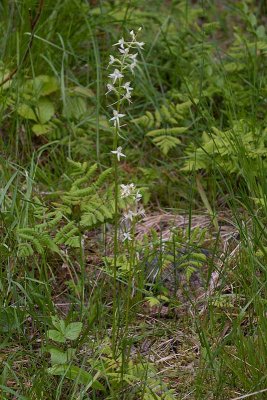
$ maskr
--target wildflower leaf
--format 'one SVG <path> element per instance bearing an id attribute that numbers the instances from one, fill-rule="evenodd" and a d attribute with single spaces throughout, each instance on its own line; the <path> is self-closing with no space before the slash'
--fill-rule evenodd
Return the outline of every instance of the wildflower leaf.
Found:
<path id="1" fill-rule="evenodd" d="M 99 382 L 95 380 L 93 376 L 88 372 L 78 367 L 73 365 L 64 364 L 62 365 L 55 365 L 47 369 L 47 372 L 52 375 L 62 376 L 74 381 L 74 380 L 81 384 L 87 385 L 88 387 L 91 383 L 91 385 L 94 389 L 105 391 L 105 389 L 103 385 Z"/>
<path id="2" fill-rule="evenodd" d="M 65 324 L 64 320 L 60 319 L 56 316 L 53 316 L 51 317 L 52 323 L 57 330 L 63 333 L 65 330 Z"/>
<path id="3" fill-rule="evenodd" d="M 160 302 L 157 298 L 153 297 L 146 297 L 146 299 L 151 307 L 160 305 Z"/>
<path id="4" fill-rule="evenodd" d="M 63 364 L 67 363 L 68 359 L 68 357 L 67 352 L 64 352 L 56 348 L 51 348 L 50 347 L 49 352 L 51 356 L 51 363 L 52 365 L 59 364 Z"/>
<path id="5" fill-rule="evenodd" d="M 32 131 L 38 136 L 39 136 L 47 134 L 52 131 L 51 126 L 47 124 L 34 124 L 32 127 Z"/>
<path id="6" fill-rule="evenodd" d="M 80 322 L 76 322 L 68 324 L 65 330 L 65 337 L 70 340 L 76 340 L 79 336 L 81 332 L 82 328 L 82 323 Z"/>
<path id="7" fill-rule="evenodd" d="M 41 124 L 44 124 L 50 120 L 55 113 L 55 111 L 53 103 L 47 99 L 40 99 L 38 103 L 37 112 L 38 118 Z"/>
<path id="8" fill-rule="evenodd" d="M 63 333 L 62 333 L 57 330 L 49 330 L 48 333 L 48 338 L 56 342 L 61 343 L 65 343 L 66 339 Z"/>
<path id="9" fill-rule="evenodd" d="M 26 119 L 32 120 L 37 122 L 37 117 L 34 112 L 32 108 L 29 105 L 25 104 L 21 104 L 18 108 L 18 114 L 22 117 Z"/>

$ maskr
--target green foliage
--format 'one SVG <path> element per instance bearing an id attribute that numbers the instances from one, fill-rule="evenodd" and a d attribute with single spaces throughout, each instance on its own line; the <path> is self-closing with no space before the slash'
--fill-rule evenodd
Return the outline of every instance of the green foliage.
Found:
<path id="1" fill-rule="evenodd" d="M 66 325 L 64 320 L 60 319 L 56 316 L 52 317 L 52 322 L 54 326 L 57 329 L 48 330 L 48 338 L 56 342 L 63 343 L 64 343 L 68 340 L 72 341 L 77 339 L 79 336 L 81 332 L 82 328 L 82 323 L 80 322 L 76 322 L 70 323 Z"/>
<path id="2" fill-rule="evenodd" d="M 188 284 L 193 273 L 202 269 L 207 262 L 206 250 L 202 248 L 207 237 L 207 230 L 199 227 L 192 229 L 173 229 L 169 239 L 162 241 L 157 232 L 152 230 L 150 235 L 146 236 L 142 245 L 142 256 L 146 271 L 146 281 L 152 283 L 152 289 L 154 284 L 159 285 L 163 285 L 163 293 L 164 291 L 164 284 L 166 280 L 174 287 L 178 275 L 184 274 Z M 166 299 L 156 298 L 153 295 L 153 298 L 148 298 L 149 302 L 157 304 L 162 300 L 166 303 Z"/>
<path id="3" fill-rule="evenodd" d="M 107 186 L 107 181 L 111 179 L 112 169 L 108 169 L 99 174 L 95 180 L 97 169 L 97 165 L 89 166 L 87 162 L 81 163 L 69 160 L 70 169 L 69 180 L 70 184 L 68 190 L 65 190 L 61 195 L 62 202 L 53 203 L 55 215 L 61 214 L 65 223 L 57 232 L 55 238 L 55 243 L 67 245 L 71 247 L 79 247 L 80 239 L 80 234 L 85 230 L 91 229 L 99 225 L 108 220 L 112 219 L 114 214 L 114 203 L 112 186 Z"/>
<path id="4" fill-rule="evenodd" d="M 255 130 L 244 121 L 239 121 L 234 124 L 232 128 L 225 131 L 222 131 L 214 127 L 209 135 L 205 131 L 202 135 L 202 143 L 198 146 L 190 145 L 186 151 L 188 156 L 183 168 L 185 171 L 196 170 L 204 170 L 211 171 L 213 167 L 219 167 L 223 170 L 231 174 L 242 174 L 243 170 L 242 160 L 239 156 L 240 152 L 249 164 L 256 160 L 262 160 L 261 164 L 254 163 L 255 167 L 254 174 L 257 175 L 262 171 L 257 168 L 266 168 L 267 144 L 267 129 L 259 129 Z"/>
<path id="5" fill-rule="evenodd" d="M 47 249 L 53 252 L 57 252 L 59 251 L 57 246 L 54 242 L 52 238 L 50 237 L 49 233 L 43 230 L 37 225 L 33 228 L 21 228 L 17 229 L 16 233 L 18 245 L 18 257 L 23 257 L 21 258 L 27 257 L 32 255 L 36 252 L 42 255 L 45 251 Z M 44 226 L 41 224 L 41 228 Z"/>
<path id="6" fill-rule="evenodd" d="M 107 339 L 100 347 L 98 358 L 88 360 L 93 368 L 102 373 L 106 380 L 111 393 L 123 385 L 123 387 L 130 397 L 135 396 L 141 396 L 145 400 L 156 400 L 154 399 L 173 400 L 175 397 L 173 391 L 167 388 L 166 384 L 158 377 L 156 368 L 154 367 L 152 363 L 143 363 L 137 359 L 131 360 L 125 365 L 122 355 L 114 359 L 109 341 Z M 122 373 L 122 367 L 123 369 L 123 376 Z"/>
<path id="7" fill-rule="evenodd" d="M 99 382 L 87 371 L 72 364 L 76 351 L 76 349 L 71 347 L 66 348 L 64 351 L 59 348 L 49 346 L 48 350 L 51 356 L 51 361 L 52 367 L 48 368 L 47 372 L 52 375 L 59 376 L 75 381 L 80 384 L 85 385 L 87 388 L 92 387 L 99 390 L 104 390 L 103 385 Z M 60 319 L 56 316 L 53 316 L 51 321 L 56 329 L 48 330 L 48 339 L 58 343 L 66 343 L 66 341 L 73 341 L 77 340 L 82 330 L 83 324 L 80 322 L 74 322 L 66 324 L 64 320 Z"/>
<path id="8" fill-rule="evenodd" d="M 154 145 L 158 147 L 164 155 L 167 155 L 170 150 L 180 144 L 181 140 L 175 136 L 181 135 L 187 131 L 188 127 L 184 126 L 185 120 L 189 113 L 192 102 L 189 100 L 184 102 L 175 104 L 170 102 L 165 105 L 163 105 L 153 113 L 147 111 L 144 116 L 133 119 L 132 122 L 149 131 L 146 135 L 151 138 Z"/>

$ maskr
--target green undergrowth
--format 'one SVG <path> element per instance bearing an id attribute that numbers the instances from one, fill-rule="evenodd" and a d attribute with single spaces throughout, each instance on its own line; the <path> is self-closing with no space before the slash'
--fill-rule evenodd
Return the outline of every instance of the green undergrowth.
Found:
<path id="1" fill-rule="evenodd" d="M 267 395 L 267 324 L 266 320 L 267 198 L 266 174 L 267 138 L 266 102 L 267 86 L 266 68 L 267 58 L 266 5 L 264 1 L 114 0 L 4 1 L 0 5 L 0 317 L 0 399 L 32 400 L 139 399 L 149 400 L 196 399 L 265 399 Z M 138 40 L 146 42 L 131 82 L 134 88 L 121 133 L 125 155 L 116 170 L 111 153 L 114 131 L 110 123 L 110 103 L 106 95 L 109 72 L 106 68 L 114 51 L 113 43 L 141 27 Z M 134 223 L 131 240 L 122 240 L 122 228 L 114 237 L 114 230 L 126 221 L 116 220 L 131 210 L 138 195 L 148 218 Z M 116 178 L 121 186 L 133 183 L 130 195 L 116 199 Z M 177 227 L 177 216 L 183 216 L 183 222 Z"/>

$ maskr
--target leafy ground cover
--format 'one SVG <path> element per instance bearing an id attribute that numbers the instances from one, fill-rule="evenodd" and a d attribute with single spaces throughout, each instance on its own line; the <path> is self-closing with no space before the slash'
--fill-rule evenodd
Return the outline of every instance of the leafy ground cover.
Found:
<path id="1" fill-rule="evenodd" d="M 267 399 L 267 324 L 266 320 L 267 196 L 266 178 L 267 128 L 266 124 L 267 60 L 266 5 L 264 1 L 114 0 L 85 1 L 79 0 L 3 0 L 0 5 L 0 266 L 0 399 L 54 400 L 73 399 L 166 399 Z"/>

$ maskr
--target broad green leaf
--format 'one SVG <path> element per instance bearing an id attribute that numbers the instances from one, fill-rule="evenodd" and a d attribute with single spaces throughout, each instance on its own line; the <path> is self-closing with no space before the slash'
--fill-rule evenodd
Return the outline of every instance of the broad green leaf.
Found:
<path id="1" fill-rule="evenodd" d="M 34 88 L 38 90 L 41 97 L 42 96 L 46 96 L 51 94 L 52 93 L 56 92 L 59 88 L 58 82 L 56 78 L 51 76 L 44 75 L 40 75 L 34 79 Z"/>
<path id="2" fill-rule="evenodd" d="M 58 316 L 53 316 L 51 317 L 52 323 L 57 330 L 63 333 L 65 332 L 65 321 L 61 319 L 60 320 Z"/>
<path id="3" fill-rule="evenodd" d="M 80 322 L 73 322 L 75 323 L 70 323 L 70 324 L 66 326 L 65 331 L 65 337 L 70 340 L 76 340 L 79 336 L 81 332 L 82 328 L 82 323 Z"/>
<path id="4" fill-rule="evenodd" d="M 260 39 L 264 39 L 265 37 L 265 27 L 262 25 L 261 25 L 257 28 L 256 33 L 258 38 Z"/>
<path id="5" fill-rule="evenodd" d="M 256 16 L 252 13 L 250 13 L 248 19 L 250 23 L 253 27 L 257 25 L 257 21 Z"/>
<path id="6" fill-rule="evenodd" d="M 68 356 L 67 352 L 64 352 L 56 348 L 49 348 L 49 350 L 48 350 L 51 356 L 51 363 L 52 365 L 59 364 L 66 364 L 68 361 Z"/>
<path id="7" fill-rule="evenodd" d="M 170 299 L 167 297 L 163 295 L 158 295 L 157 297 L 160 301 L 169 302 L 170 302 Z"/>
<path id="8" fill-rule="evenodd" d="M 146 299 L 151 307 L 160 305 L 160 302 L 157 298 L 153 297 L 147 297 L 144 299 Z"/>
<path id="9" fill-rule="evenodd" d="M 53 103 L 47 99 L 46 100 L 45 98 L 38 101 L 38 106 L 36 111 L 37 111 L 38 118 L 41 124 L 44 124 L 50 120 L 55 113 L 55 111 Z"/>
<path id="10" fill-rule="evenodd" d="M 147 136 L 152 137 L 161 136 L 159 137 L 164 137 L 167 135 L 178 135 L 186 132 L 189 129 L 186 127 L 174 127 L 165 129 L 167 128 L 158 129 L 150 131 L 145 135 Z"/>
<path id="11" fill-rule="evenodd" d="M 99 382 L 95 380 L 94 379 L 92 375 L 88 372 L 76 366 L 72 365 L 54 365 L 47 370 L 49 374 L 53 375 L 62 376 L 72 380 L 76 380 L 81 384 L 87 385 L 91 383 L 92 382 L 91 386 L 96 389 L 99 390 L 105 390 L 104 386 Z"/>
<path id="12" fill-rule="evenodd" d="M 39 75 L 33 79 L 27 80 L 22 87 L 22 91 L 23 95 L 27 95 L 28 94 L 33 95 L 38 98 L 41 96 L 46 96 L 57 91 L 59 88 L 58 82 L 56 78 L 52 76 L 44 75 Z"/>
<path id="13" fill-rule="evenodd" d="M 37 118 L 33 110 L 29 105 L 25 104 L 21 104 L 18 108 L 18 111 L 19 115 L 26 119 L 33 120 L 37 122 Z"/>
<path id="14" fill-rule="evenodd" d="M 59 364 L 65 364 L 71 360 L 75 354 L 76 350 L 72 348 L 68 348 L 67 351 L 63 352 L 63 351 L 57 348 L 51 347 L 49 347 L 48 350 L 51 356 L 51 363 L 52 365 Z"/>
<path id="15" fill-rule="evenodd" d="M 48 338 L 56 342 L 61 343 L 65 343 L 66 339 L 64 335 L 62 334 L 64 333 L 62 333 L 57 330 L 48 330 Z"/>
<path id="16" fill-rule="evenodd" d="M 54 128 L 47 124 L 34 124 L 32 127 L 32 131 L 38 136 L 44 135 L 50 133 L 53 129 Z"/>

